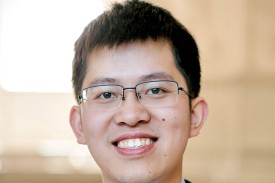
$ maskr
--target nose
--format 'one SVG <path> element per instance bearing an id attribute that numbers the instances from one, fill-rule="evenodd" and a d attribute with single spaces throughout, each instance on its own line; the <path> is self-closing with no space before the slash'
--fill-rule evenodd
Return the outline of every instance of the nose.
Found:
<path id="1" fill-rule="evenodd" d="M 145 123 L 149 122 L 151 117 L 150 114 L 150 112 L 140 103 L 134 90 L 130 91 L 131 90 L 127 91 L 124 99 L 122 102 L 122 104 L 116 113 L 114 117 L 114 120 L 116 124 L 121 125 L 127 125 L 133 127 L 137 126 L 138 124 Z"/>

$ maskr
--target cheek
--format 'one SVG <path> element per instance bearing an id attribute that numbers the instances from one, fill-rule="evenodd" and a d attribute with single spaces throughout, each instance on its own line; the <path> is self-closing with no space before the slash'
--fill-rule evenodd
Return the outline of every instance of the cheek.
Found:
<path id="1" fill-rule="evenodd" d="M 95 140 L 101 136 L 105 134 L 108 127 L 108 122 L 110 119 L 111 118 L 107 116 L 109 115 L 97 113 L 84 113 L 82 116 L 82 120 L 84 129 L 83 129 L 87 140 L 89 141 L 91 140 Z"/>
<path id="2" fill-rule="evenodd" d="M 167 130 L 167 134 L 168 132 L 170 136 L 171 135 L 176 138 L 177 136 L 179 141 L 179 139 L 184 139 L 188 137 L 189 136 L 190 128 L 190 122 L 189 118 L 185 116 L 181 116 L 181 114 L 176 114 L 172 115 L 172 113 L 166 121 L 162 123 L 163 128 Z"/>
<path id="3" fill-rule="evenodd" d="M 186 141 L 188 138 L 190 133 L 191 117 L 189 108 L 184 109 L 183 107 L 175 106 L 177 107 L 159 109 L 154 113 L 154 117 L 159 121 L 158 126 L 159 124 L 158 129 L 160 129 L 161 134 L 165 134 L 168 137 L 172 137 L 174 138 L 169 140 L 174 141 L 174 140 L 179 141 Z"/>
<path id="4" fill-rule="evenodd" d="M 177 163 L 181 158 L 186 146 L 189 137 L 190 131 L 190 114 L 189 110 L 183 110 L 182 108 L 174 107 L 173 108 L 159 109 L 154 113 L 154 117 L 158 120 L 158 128 L 161 135 L 159 136 L 163 137 L 161 140 L 162 145 L 161 150 L 162 158 L 166 159 L 169 163 L 170 165 L 177 164 Z"/>
<path id="5" fill-rule="evenodd" d="M 189 109 L 185 109 L 178 107 L 175 107 L 171 108 L 161 108 L 156 110 L 152 112 L 153 116 L 159 121 L 161 122 L 161 126 L 164 126 L 169 127 L 174 129 L 178 129 L 178 128 L 182 129 L 184 127 L 188 127 L 190 126 L 191 118 L 190 111 Z"/>

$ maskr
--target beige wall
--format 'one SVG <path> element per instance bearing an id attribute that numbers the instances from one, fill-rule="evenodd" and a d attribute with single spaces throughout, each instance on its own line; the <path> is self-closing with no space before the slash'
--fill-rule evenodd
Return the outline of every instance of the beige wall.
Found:
<path id="1" fill-rule="evenodd" d="M 184 176 L 195 182 L 208 183 L 240 183 L 247 182 L 251 183 L 262 182 L 271 183 L 275 182 L 275 93 L 275 0 L 201 0 L 197 1 L 191 0 L 151 0 L 168 9 L 192 32 L 200 47 L 202 70 L 202 89 L 201 94 L 208 100 L 210 111 L 209 118 L 199 137 L 191 139 L 185 155 Z M 71 93 L 9 93 L 0 88 L 0 182 L 21 182 L 26 179 L 26 182 L 42 182 L 37 179 L 47 180 L 44 175 L 50 173 L 47 177 L 52 182 L 70 181 L 62 174 L 77 174 L 85 176 L 75 177 L 79 182 L 88 182 L 92 175 L 87 178 L 86 174 L 92 171 L 99 172 L 92 160 L 78 165 L 69 161 L 67 155 L 63 155 L 56 149 L 55 153 L 60 155 L 46 156 L 40 153 L 44 140 L 55 140 L 69 150 L 83 150 L 78 145 L 74 146 L 75 141 L 68 122 L 68 114 L 71 106 L 74 102 Z M 82 161 L 88 158 L 87 154 L 81 155 L 71 153 L 77 160 Z M 36 176 L 27 177 L 32 174 Z"/>

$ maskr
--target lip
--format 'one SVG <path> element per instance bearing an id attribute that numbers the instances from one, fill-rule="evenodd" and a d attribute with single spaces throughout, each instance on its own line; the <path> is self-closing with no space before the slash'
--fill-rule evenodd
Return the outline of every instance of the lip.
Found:
<path id="1" fill-rule="evenodd" d="M 115 148 L 118 153 L 124 156 L 136 156 L 141 155 L 147 153 L 151 150 L 152 150 L 156 143 L 158 139 L 158 137 L 147 133 L 137 132 L 139 133 L 128 133 L 121 135 L 116 138 L 111 142 L 112 144 Z M 128 148 L 121 148 L 117 147 L 118 142 L 123 140 L 130 139 L 134 139 L 136 138 L 149 138 L 153 140 L 154 142 L 154 143 L 136 148 L 132 149 Z"/>

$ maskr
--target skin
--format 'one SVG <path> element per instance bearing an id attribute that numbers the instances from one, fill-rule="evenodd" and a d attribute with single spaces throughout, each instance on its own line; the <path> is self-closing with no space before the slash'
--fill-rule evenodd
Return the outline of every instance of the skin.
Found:
<path id="1" fill-rule="evenodd" d="M 177 103 L 169 107 L 147 108 L 140 104 L 136 97 L 134 90 L 125 90 L 126 99 L 119 108 L 109 111 L 87 111 L 82 103 L 80 106 L 73 106 L 70 113 L 70 124 L 76 136 L 78 143 L 87 145 L 93 157 L 101 169 L 104 183 L 170 183 L 180 183 L 182 176 L 182 157 L 189 138 L 198 135 L 201 128 L 207 116 L 207 105 L 204 99 L 200 97 L 192 100 L 190 110 L 188 97 L 184 92 L 180 92 Z M 95 84 L 101 84 L 112 83 L 119 84 L 125 87 L 132 87 L 141 82 L 150 80 L 167 79 L 177 81 L 179 85 L 187 89 L 185 80 L 176 67 L 170 45 L 166 42 L 155 42 L 149 39 L 148 41 L 125 44 L 112 48 L 105 47 L 95 50 L 89 55 L 87 72 L 83 82 L 82 89 Z M 153 144 L 136 149 L 127 149 L 122 152 L 112 143 L 120 138 L 126 138 L 147 137 L 150 135 L 158 140 Z"/>

